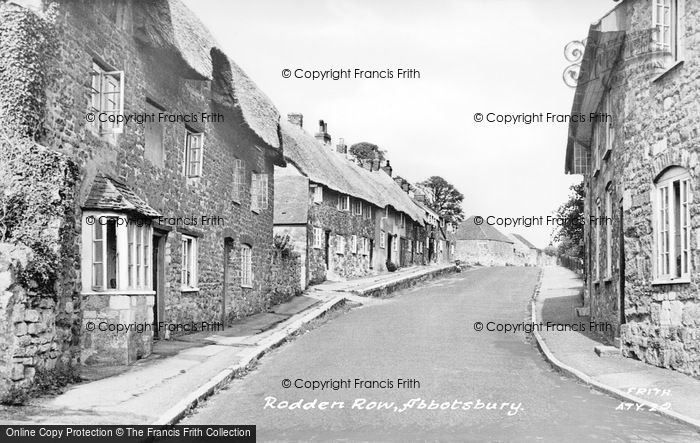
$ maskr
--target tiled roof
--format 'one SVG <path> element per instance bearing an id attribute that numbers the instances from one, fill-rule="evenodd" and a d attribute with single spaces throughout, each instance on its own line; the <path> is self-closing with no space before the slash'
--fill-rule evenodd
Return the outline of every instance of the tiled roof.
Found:
<path id="1" fill-rule="evenodd" d="M 151 207 L 140 198 L 127 186 L 123 183 L 117 180 L 102 174 L 98 174 L 95 178 L 87 198 L 83 205 L 84 209 L 102 210 L 135 213 L 148 217 L 161 217 L 160 213 Z"/>
<path id="2" fill-rule="evenodd" d="M 303 176 L 288 176 L 284 175 L 279 177 L 275 177 L 274 196 L 275 194 L 274 216 L 273 220 L 275 225 L 306 224 L 308 220 L 309 180 Z"/>
<path id="3" fill-rule="evenodd" d="M 483 240 L 503 242 L 512 244 L 514 242 L 511 240 L 494 227 L 486 223 L 485 221 L 481 224 L 476 224 L 474 221 L 475 216 L 471 216 L 460 224 L 456 234 L 456 240 Z"/>
<path id="4" fill-rule="evenodd" d="M 298 126 L 282 120 L 281 125 L 285 158 L 296 167 L 311 181 L 322 185 L 332 190 L 365 200 L 379 207 L 391 206 L 397 210 L 403 212 L 420 224 L 424 223 L 424 211 L 412 201 L 408 194 L 399 187 L 390 176 L 383 171 L 369 171 L 350 161 L 342 154 L 336 152 L 333 148 L 323 145 L 311 135 Z"/>
<path id="5" fill-rule="evenodd" d="M 523 235 L 513 233 L 512 235 L 518 239 L 521 242 L 531 249 L 539 249 L 534 245 L 522 236 Z"/>

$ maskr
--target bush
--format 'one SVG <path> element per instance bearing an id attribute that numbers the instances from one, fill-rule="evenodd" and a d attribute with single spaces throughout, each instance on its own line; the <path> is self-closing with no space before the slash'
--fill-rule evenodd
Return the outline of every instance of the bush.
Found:
<path id="1" fill-rule="evenodd" d="M 387 260 L 386 265 L 387 270 L 390 272 L 395 272 L 398 268 L 398 266 L 394 263 L 391 261 Z"/>

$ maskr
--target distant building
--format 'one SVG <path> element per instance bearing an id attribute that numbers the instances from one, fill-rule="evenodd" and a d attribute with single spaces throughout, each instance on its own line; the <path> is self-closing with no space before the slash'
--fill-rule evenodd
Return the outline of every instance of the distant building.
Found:
<path id="1" fill-rule="evenodd" d="M 700 115 L 698 107 L 700 62 L 700 2 L 677 0 L 625 0 L 590 27 L 571 112 L 574 116 L 585 115 L 585 121 L 573 120 L 569 126 L 565 168 L 567 173 L 583 175 L 585 186 L 585 300 L 594 321 L 612 324 L 610 338 L 619 339 L 622 354 L 652 364 L 700 377 L 700 271 L 700 209 L 698 123 Z"/>
<path id="2" fill-rule="evenodd" d="M 475 217 L 471 216 L 460 224 L 455 234 L 456 249 L 454 258 L 459 260 L 467 264 L 477 264 L 487 266 L 500 266 L 511 265 L 515 262 L 514 247 L 514 242 L 494 227 L 485 223 L 479 224 L 474 223 Z"/>

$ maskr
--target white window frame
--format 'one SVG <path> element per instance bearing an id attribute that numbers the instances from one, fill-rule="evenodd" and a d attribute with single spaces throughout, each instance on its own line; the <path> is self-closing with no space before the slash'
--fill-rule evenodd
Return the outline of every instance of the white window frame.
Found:
<path id="1" fill-rule="evenodd" d="M 314 184 L 316 185 L 311 185 L 313 190 L 313 203 L 318 204 L 322 204 L 323 200 L 323 186 L 318 184 Z"/>
<path id="2" fill-rule="evenodd" d="M 599 174 L 601 167 L 600 139 L 601 125 L 599 121 L 594 121 L 593 126 L 592 136 L 591 143 L 591 148 L 593 167 L 593 177 L 595 177 Z"/>
<path id="3" fill-rule="evenodd" d="M 203 161 L 204 139 L 204 134 L 200 132 L 196 132 L 186 127 L 185 140 L 185 176 L 188 178 L 194 178 L 201 177 L 203 169 L 202 166 Z M 193 143 L 196 141 L 196 145 Z"/>
<path id="4" fill-rule="evenodd" d="M 601 211 L 600 206 L 600 201 L 597 201 L 595 209 L 595 223 L 594 221 L 595 239 L 594 272 L 594 282 L 598 282 L 600 279 L 600 243 L 601 245 L 600 236 L 600 215 Z"/>
<path id="5" fill-rule="evenodd" d="M 386 232 L 383 230 L 381 230 L 380 233 L 379 243 L 379 247 L 382 249 L 385 249 L 386 247 Z"/>
<path id="6" fill-rule="evenodd" d="M 148 294 L 153 294 L 152 281 L 152 244 L 153 230 L 149 219 L 135 220 L 122 213 L 108 212 L 85 211 L 83 215 L 82 228 L 82 236 L 83 248 L 81 256 L 82 282 L 84 293 L 97 293 L 108 292 Z M 115 288 L 109 288 L 107 265 L 108 254 L 107 245 L 107 230 L 108 220 L 115 220 L 115 234 L 114 243 L 116 247 L 115 256 Z M 98 265 L 101 269 L 102 277 L 100 282 L 95 281 L 96 274 L 95 270 Z M 95 247 L 99 247 L 102 257 L 101 261 L 95 261 Z M 136 239 L 138 235 L 140 248 L 136 247 Z M 97 233 L 101 234 L 101 239 L 96 239 Z"/>
<path id="7" fill-rule="evenodd" d="M 111 71 L 105 69 L 93 60 L 91 74 L 91 85 L 90 92 L 89 111 L 95 117 L 93 121 L 90 125 L 92 129 L 100 135 L 113 134 L 122 134 L 124 129 L 123 122 L 106 122 L 100 122 L 105 118 L 100 118 L 100 114 L 107 114 L 115 117 L 124 114 L 124 86 L 125 78 L 124 71 L 111 70 Z M 112 97 L 116 94 L 116 98 Z"/>
<path id="8" fill-rule="evenodd" d="M 612 100 L 609 92 L 604 99 L 603 108 L 604 112 L 606 115 L 606 121 L 604 122 L 605 142 L 605 150 L 602 156 L 603 159 L 608 159 L 611 153 L 612 153 L 615 135 L 614 128 L 614 122 L 612 110 Z"/>
<path id="9" fill-rule="evenodd" d="M 357 254 L 358 250 L 358 236 L 353 234 L 351 237 L 351 247 L 350 247 L 352 255 L 353 254 Z"/>
<path id="10" fill-rule="evenodd" d="M 252 288 L 253 282 L 252 257 L 252 247 L 247 244 L 241 244 L 240 254 L 241 260 L 241 287 L 248 288 Z"/>
<path id="11" fill-rule="evenodd" d="M 340 255 L 344 255 L 345 253 L 345 237 L 341 235 L 337 234 L 336 235 L 336 254 Z"/>
<path id="12" fill-rule="evenodd" d="M 398 252 L 398 248 L 399 238 L 395 235 L 394 234 L 394 239 L 392 242 L 392 251 L 394 252 Z"/>
<path id="13" fill-rule="evenodd" d="M 349 212 L 350 210 L 350 195 L 340 194 L 338 196 L 337 209 L 341 211 Z"/>
<path id="14" fill-rule="evenodd" d="M 613 210 L 612 193 L 612 186 L 609 186 L 606 192 L 605 224 L 606 224 L 606 278 L 612 278 L 612 229 L 613 219 L 612 214 Z"/>
<path id="15" fill-rule="evenodd" d="M 692 190 L 690 176 L 687 170 L 676 166 L 668 169 L 655 183 L 655 206 L 654 211 L 655 225 L 655 274 L 656 282 L 662 283 L 667 282 L 690 281 L 690 274 L 692 270 L 690 208 L 692 201 Z M 674 187 L 675 182 L 679 187 L 679 202 L 675 202 Z M 677 220 L 676 211 L 681 219 Z M 677 256 L 681 263 L 676 263 Z"/>
<path id="16" fill-rule="evenodd" d="M 352 209 L 353 215 L 355 215 L 362 216 L 363 212 L 363 202 L 359 199 L 354 199 L 352 202 Z"/>
<path id="17" fill-rule="evenodd" d="M 683 56 L 682 34 L 683 28 L 684 4 L 684 0 L 652 0 L 652 27 L 654 32 L 653 39 L 659 49 L 670 54 L 674 62 L 682 60 Z"/>
<path id="18" fill-rule="evenodd" d="M 268 208 L 268 195 L 269 191 L 268 174 L 264 173 L 253 172 L 251 178 L 251 211 L 258 213 Z"/>
<path id="19" fill-rule="evenodd" d="M 368 204 L 364 204 L 363 207 L 363 218 L 366 220 L 371 220 L 372 218 L 372 212 L 373 210 L 372 205 Z"/>
<path id="20" fill-rule="evenodd" d="M 234 163 L 233 184 L 233 201 L 236 203 L 241 204 L 243 200 L 245 187 L 245 161 L 241 159 L 235 159 Z"/>
<path id="21" fill-rule="evenodd" d="M 312 247 L 316 249 L 321 249 L 323 246 L 323 229 L 319 227 L 313 227 L 313 240 Z"/>
<path id="22" fill-rule="evenodd" d="M 193 236 L 183 234 L 180 241 L 181 251 L 181 291 L 194 291 L 198 290 L 198 238 Z"/>

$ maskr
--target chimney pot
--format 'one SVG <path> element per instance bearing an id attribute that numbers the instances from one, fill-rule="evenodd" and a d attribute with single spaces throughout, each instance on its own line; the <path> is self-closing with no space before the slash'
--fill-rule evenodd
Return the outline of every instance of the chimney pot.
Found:
<path id="1" fill-rule="evenodd" d="M 339 138 L 339 142 L 336 148 L 338 153 L 345 154 L 347 155 L 347 147 L 345 143 L 343 138 Z"/>
<path id="2" fill-rule="evenodd" d="M 289 113 L 287 116 L 290 123 L 300 127 L 303 127 L 303 114 L 299 113 Z"/>
<path id="3" fill-rule="evenodd" d="M 315 133 L 315 138 L 324 144 L 329 145 L 330 145 L 331 141 L 331 137 L 329 133 L 328 135 L 327 128 L 327 124 L 323 120 L 319 120 L 319 131 L 316 135 Z"/>
<path id="4" fill-rule="evenodd" d="M 393 169 L 390 164 L 390 160 L 386 160 L 385 164 L 381 169 L 385 172 L 391 177 L 392 177 Z"/>

